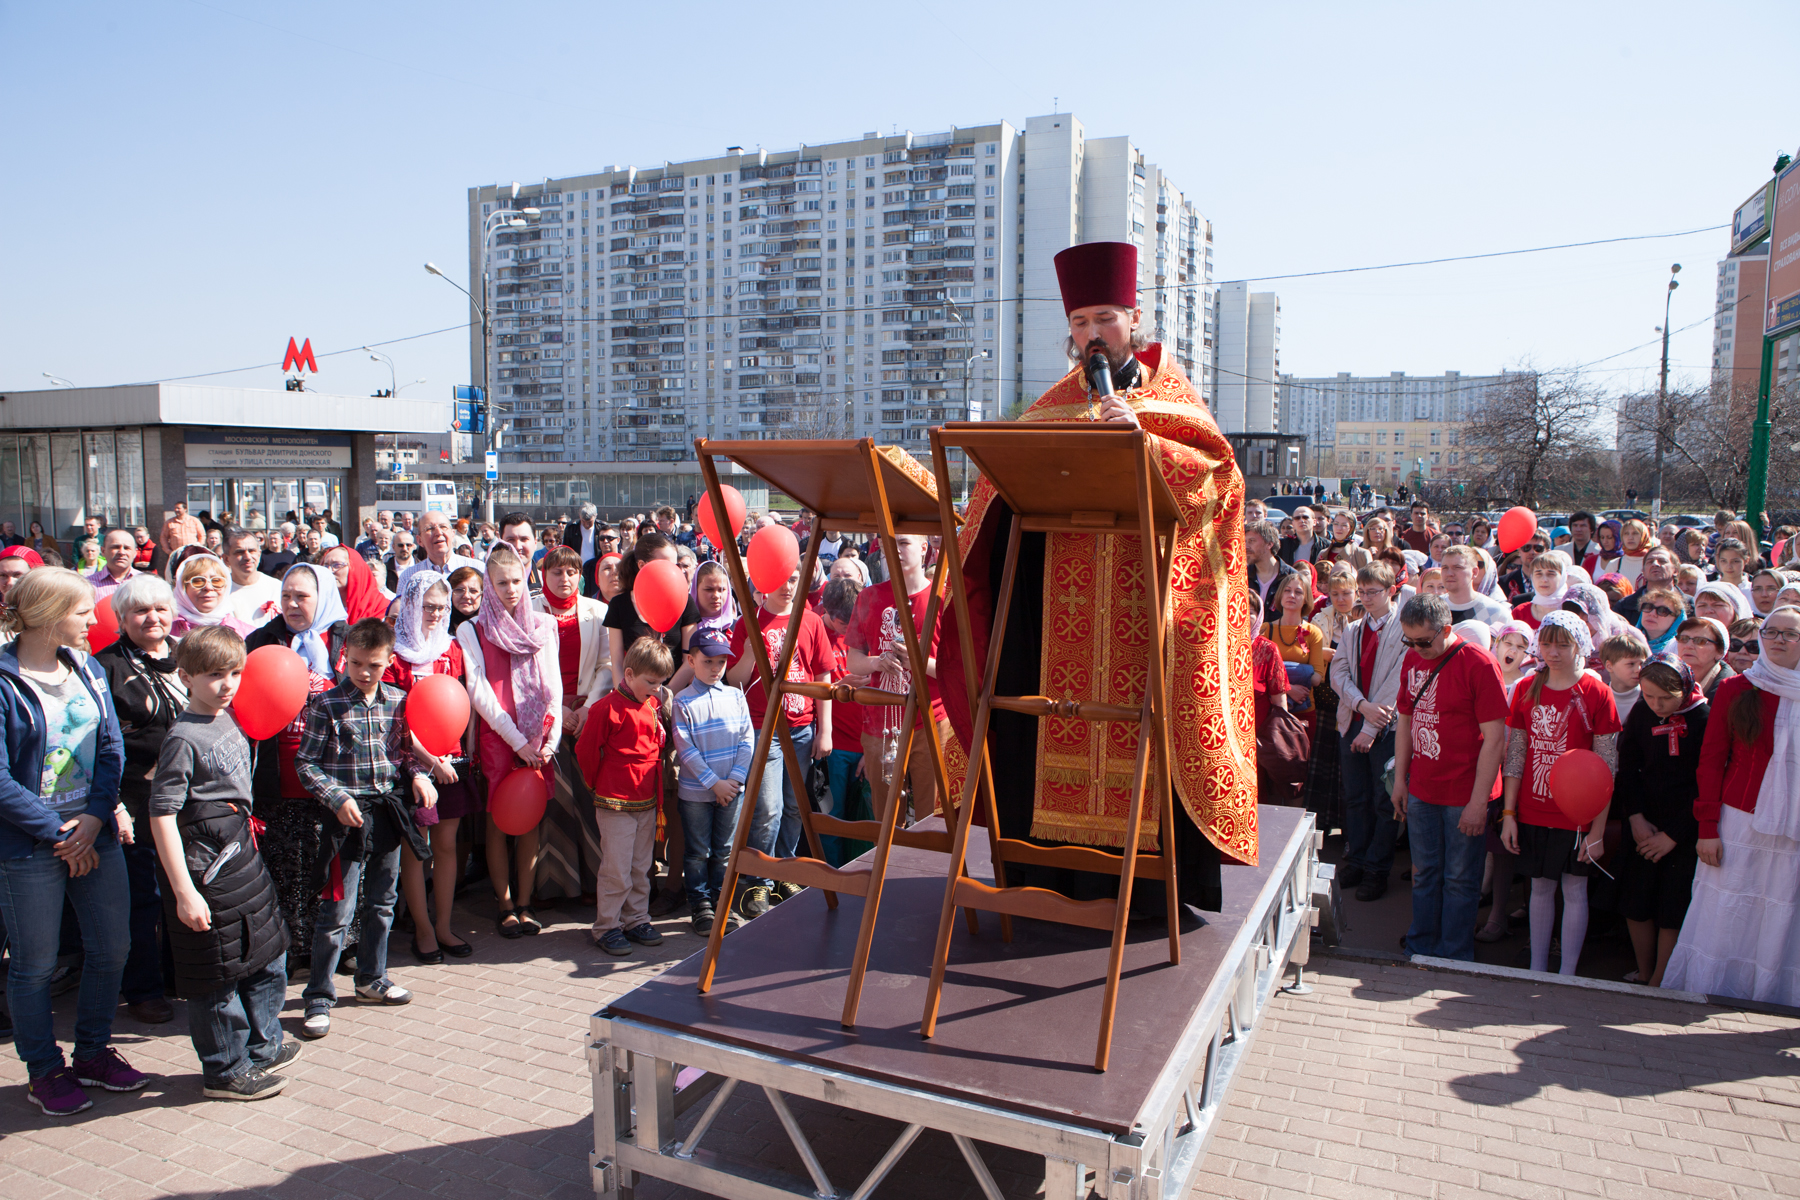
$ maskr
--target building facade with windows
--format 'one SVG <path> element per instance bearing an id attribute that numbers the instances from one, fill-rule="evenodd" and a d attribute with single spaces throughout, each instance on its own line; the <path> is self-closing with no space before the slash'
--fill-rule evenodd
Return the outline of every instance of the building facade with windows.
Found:
<path id="1" fill-rule="evenodd" d="M 1216 288 L 1214 325 L 1218 333 L 1213 373 L 1213 410 L 1221 431 L 1229 434 L 1290 432 L 1281 425 L 1282 399 L 1278 382 L 1280 361 L 1280 301 L 1273 292 L 1250 292 L 1247 282 L 1237 281 Z"/>
<path id="2" fill-rule="evenodd" d="M 1463 478 L 1474 465 L 1460 445 L 1462 426 L 1489 393 L 1517 378 L 1509 374 L 1466 376 L 1452 370 L 1440 376 L 1418 377 L 1396 371 L 1386 376 L 1356 377 L 1344 372 L 1332 377 L 1280 377 L 1282 432 L 1305 435 L 1308 440 L 1306 475 L 1347 478 L 1388 486 L 1420 476 L 1427 480 Z"/>
<path id="3" fill-rule="evenodd" d="M 729 150 L 719 157 L 595 171 L 520 188 L 486 186 L 468 190 L 470 275 L 478 295 L 484 261 L 493 303 L 491 380 L 504 464 L 557 463 L 574 472 L 617 473 L 614 463 L 678 464 L 691 471 L 694 438 L 871 437 L 924 453 L 930 425 L 995 417 L 1033 399 L 1067 371 L 1064 325 L 1051 260 L 1055 252 L 1083 240 L 1130 240 L 1138 244 L 1145 320 L 1198 385 L 1209 373 L 1210 226 L 1162 170 L 1124 137 L 1088 140 L 1076 118 L 1065 114 L 924 134 L 877 135 L 782 152 Z M 536 209 L 523 226 L 501 225 L 483 251 L 484 230 L 497 211 Z M 471 377 L 479 380 L 483 346 L 474 330 Z"/>

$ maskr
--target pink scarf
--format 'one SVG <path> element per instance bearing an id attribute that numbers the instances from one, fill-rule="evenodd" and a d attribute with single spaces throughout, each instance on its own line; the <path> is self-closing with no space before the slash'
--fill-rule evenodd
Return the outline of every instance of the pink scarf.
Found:
<path id="1" fill-rule="evenodd" d="M 510 683 L 514 706 L 514 722 L 530 746 L 539 747 L 552 723 L 550 692 L 538 656 L 540 651 L 554 642 L 557 628 L 555 619 L 531 608 L 529 593 L 521 589 L 518 605 L 510 612 L 504 609 L 495 590 L 486 588 L 475 619 L 484 639 L 510 656 Z"/>

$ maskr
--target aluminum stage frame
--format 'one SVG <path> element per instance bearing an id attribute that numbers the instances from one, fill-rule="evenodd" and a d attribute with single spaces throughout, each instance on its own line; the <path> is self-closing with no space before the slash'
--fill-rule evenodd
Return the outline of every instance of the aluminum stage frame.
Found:
<path id="1" fill-rule="evenodd" d="M 696 994 L 697 953 L 593 1015 L 587 1056 L 594 1079 L 593 1187 L 605 1200 L 631 1200 L 640 1174 L 733 1200 L 869 1198 L 926 1128 L 951 1136 L 988 1200 L 1002 1197 L 976 1142 L 1000 1145 L 1043 1157 L 1046 1195 L 1054 1200 L 1160 1200 L 1185 1195 L 1269 1002 L 1291 966 L 1296 993 L 1316 916 L 1317 844 L 1313 816 L 1301 810 L 1264 807 L 1259 812 L 1263 852 L 1258 867 L 1224 867 L 1225 911 L 1182 929 L 1182 966 L 1166 963 L 1167 932 L 1161 919 L 1135 926 L 1119 1000 L 1118 1051 L 1107 1073 L 1091 1068 L 1093 989 L 1103 981 L 1108 942 L 1093 931 L 1019 920 L 1009 946 L 990 918 L 975 939 L 959 924 L 936 1038 L 920 1038 L 918 1024 L 942 887 L 943 856 L 897 848 L 863 1015 L 856 1030 L 842 1030 L 834 1004 L 842 986 L 811 986 L 847 971 L 860 910 L 850 898 L 828 920 L 822 899 L 807 891 L 729 935 L 740 940 L 710 994 Z M 860 1181 L 832 1180 L 787 1100 L 790 1095 L 891 1119 L 904 1127 L 891 1145 L 864 1168 Z M 810 1179 L 705 1148 L 702 1143 L 731 1096 L 745 1085 L 761 1089 Z M 986 848 L 971 844 L 970 868 L 986 861 Z"/>

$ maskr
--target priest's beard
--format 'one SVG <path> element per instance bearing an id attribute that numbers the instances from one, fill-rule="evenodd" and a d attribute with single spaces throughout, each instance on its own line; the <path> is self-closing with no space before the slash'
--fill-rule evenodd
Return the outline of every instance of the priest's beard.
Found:
<path id="1" fill-rule="evenodd" d="M 1117 373 L 1135 354 L 1129 343 L 1119 348 L 1114 348 L 1096 336 L 1088 342 L 1083 352 L 1084 361 L 1091 358 L 1094 353 L 1099 352 L 1104 354 L 1111 369 Z"/>

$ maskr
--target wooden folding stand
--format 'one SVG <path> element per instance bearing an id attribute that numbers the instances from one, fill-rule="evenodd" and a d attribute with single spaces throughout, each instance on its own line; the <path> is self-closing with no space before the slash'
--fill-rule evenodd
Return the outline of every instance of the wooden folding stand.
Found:
<path id="1" fill-rule="evenodd" d="M 937 535 L 943 527 L 933 478 L 900 451 L 864 440 L 695 441 L 709 501 L 724 513 L 715 458 L 727 458 L 813 512 L 815 524 L 800 575 L 803 582 L 787 627 L 778 664 L 771 665 L 761 635 L 748 637 L 768 700 L 748 779 L 719 903 L 728 907 L 741 874 L 821 888 L 829 908 L 835 911 L 839 892 L 863 897 L 864 905 L 841 1018 L 846 1029 L 855 1024 L 891 848 L 895 844 L 950 853 L 949 831 L 902 829 L 901 777 L 918 727 L 927 737 L 939 795 L 951 800 L 942 747 L 930 714 L 925 651 L 898 575 L 897 534 Z M 799 806 L 810 857 L 777 858 L 747 846 L 757 796 L 772 739 L 779 734 L 797 794 L 803 791 L 803 772 L 792 745 L 781 701 L 788 694 L 877 706 L 904 706 L 904 731 L 886 804 L 874 820 L 852 821 L 813 812 L 803 799 Z M 910 667 L 911 686 L 906 693 L 786 679 L 823 529 L 878 535 L 894 580 L 894 601 Z M 869 864 L 836 868 L 823 860 L 820 834 L 875 843 Z M 728 539 L 722 549 L 737 600 L 752 631 L 757 607 L 735 541 Z M 697 988 L 705 994 L 712 984 L 728 919 L 722 910 L 710 933 Z M 926 611 L 924 629 L 934 628 L 945 560 L 954 559 L 954 519 L 949 544 L 940 559 Z"/>
<path id="2" fill-rule="evenodd" d="M 1138 876 L 1162 880 L 1166 889 L 1170 963 L 1179 963 L 1179 914 L 1174 843 L 1166 650 L 1171 567 L 1180 510 L 1154 459 L 1149 436 L 1128 422 L 953 423 L 931 430 L 934 467 L 941 478 L 948 469 L 946 449 L 958 448 L 986 475 L 1013 513 L 982 683 L 976 689 L 974 648 L 960 555 L 950 551 L 957 523 L 947 497 L 940 497 L 940 512 L 974 725 L 967 777 L 958 811 L 922 1028 L 925 1038 L 934 1034 L 947 965 L 954 913 L 957 906 L 1110 931 L 1112 939 L 1095 1058 L 1097 1071 L 1107 1067 L 1133 883 Z M 1016 581 L 1021 538 L 1024 532 L 1136 535 L 1142 548 L 1151 633 L 1145 697 L 1138 709 L 1073 697 L 994 695 L 1008 614 Z M 1076 846 L 1046 847 L 1001 836 L 987 739 L 994 709 L 1062 719 L 1135 722 L 1140 731 L 1123 852 Z M 1077 902 L 1049 889 L 1005 886 L 1006 862 L 1118 875 L 1118 898 Z M 988 822 L 997 886 L 990 887 L 964 875 L 965 856 L 978 793 Z M 1159 831 L 1158 854 L 1138 852 L 1144 803 L 1153 804 Z"/>

